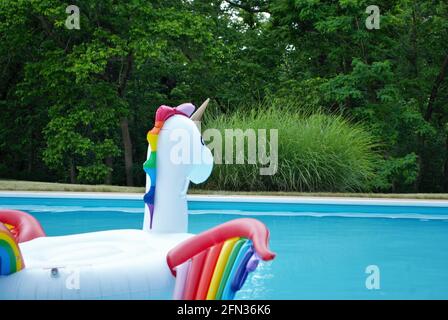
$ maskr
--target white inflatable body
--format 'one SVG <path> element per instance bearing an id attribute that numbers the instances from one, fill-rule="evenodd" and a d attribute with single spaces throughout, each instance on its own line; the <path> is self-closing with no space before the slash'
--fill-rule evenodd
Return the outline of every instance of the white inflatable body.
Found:
<path id="1" fill-rule="evenodd" d="M 0 279 L 0 300 L 11 299 L 172 299 L 175 279 L 166 265 L 167 252 L 177 244 L 192 236 L 191 234 L 154 234 L 138 230 L 116 230 L 64 236 L 39 238 L 20 244 L 21 251 L 26 264 L 26 268 L 17 273 Z"/>
<path id="2" fill-rule="evenodd" d="M 203 143 L 199 130 L 194 121 L 199 121 L 207 105 L 208 100 L 193 114 L 195 107 L 191 104 L 185 104 L 176 108 L 160 107 L 157 114 L 166 118 L 161 124 L 166 123 L 158 135 L 156 168 L 158 178 L 153 217 L 145 204 L 145 212 L 143 230 L 120 230 L 52 237 L 37 238 L 19 245 L 25 265 L 23 270 L 7 276 L 0 276 L 0 299 L 172 299 L 175 280 L 167 264 L 167 254 L 169 250 L 193 235 L 187 234 L 188 220 L 186 194 L 190 180 L 196 184 L 205 181 L 212 171 L 213 159 L 210 151 Z M 187 161 L 179 163 L 172 156 L 173 148 L 190 155 L 194 153 L 201 155 L 192 162 Z M 157 184 L 147 176 L 146 191 Z M 153 151 L 148 145 L 148 160 Z M 180 135 L 183 141 L 179 143 Z"/>

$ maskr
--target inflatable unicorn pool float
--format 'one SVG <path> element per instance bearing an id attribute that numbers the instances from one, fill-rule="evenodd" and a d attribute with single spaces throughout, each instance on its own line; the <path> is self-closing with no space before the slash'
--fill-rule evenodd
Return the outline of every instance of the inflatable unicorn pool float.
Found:
<path id="1" fill-rule="evenodd" d="M 38 221 L 28 213 L 12 210 L 0 210 L 0 299 L 202 299 L 232 299 L 244 283 L 249 273 L 256 268 L 259 260 L 272 260 L 275 255 L 268 248 L 269 232 L 265 225 L 254 219 L 246 218 L 233 220 L 196 235 L 187 233 L 188 219 L 186 194 L 189 182 L 200 183 L 206 180 L 212 171 L 213 159 L 211 152 L 204 144 L 196 122 L 200 120 L 208 103 L 208 99 L 195 113 L 193 104 L 183 104 L 175 108 L 162 106 L 157 109 L 154 128 L 148 132 L 148 155 L 143 167 L 147 176 L 143 230 L 116 230 L 50 237 L 46 236 Z"/>

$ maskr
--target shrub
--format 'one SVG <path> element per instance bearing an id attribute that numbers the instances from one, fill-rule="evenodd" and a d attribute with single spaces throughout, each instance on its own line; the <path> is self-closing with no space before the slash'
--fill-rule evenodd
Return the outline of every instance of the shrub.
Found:
<path id="1" fill-rule="evenodd" d="M 353 123 L 339 115 L 330 115 L 317 111 L 310 112 L 298 111 L 291 105 L 286 107 L 273 105 L 268 106 L 264 103 L 248 111 L 238 111 L 230 115 L 216 115 L 207 119 L 205 127 L 218 129 L 224 135 L 224 129 L 267 129 L 269 139 L 269 129 L 278 129 L 278 171 L 272 176 L 261 176 L 259 170 L 262 165 L 241 164 L 216 164 L 212 174 L 204 187 L 211 189 L 243 191 L 329 191 L 334 192 L 357 191 L 366 191 L 371 187 L 371 183 L 379 157 L 375 150 L 378 146 L 373 136 L 358 123 Z M 244 154 L 247 160 L 247 147 Z"/>

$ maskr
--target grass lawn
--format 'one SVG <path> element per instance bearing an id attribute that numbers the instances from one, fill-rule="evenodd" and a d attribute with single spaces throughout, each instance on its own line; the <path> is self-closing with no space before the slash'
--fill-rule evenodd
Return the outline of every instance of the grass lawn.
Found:
<path id="1" fill-rule="evenodd" d="M 144 193 L 144 187 L 127 187 L 121 186 L 99 185 L 66 184 L 58 183 L 41 182 L 29 181 L 6 180 L 0 180 L 0 191 L 42 191 L 65 192 L 107 192 L 130 193 Z M 350 197 L 373 198 L 388 198 L 411 199 L 444 199 L 448 200 L 448 194 L 422 194 L 394 194 L 372 193 L 332 193 L 324 192 L 312 193 L 290 192 L 245 192 L 223 191 L 215 191 L 190 188 L 188 193 L 193 194 L 224 195 L 255 195 L 278 196 L 305 196 L 310 197 L 314 196 L 325 197 Z"/>

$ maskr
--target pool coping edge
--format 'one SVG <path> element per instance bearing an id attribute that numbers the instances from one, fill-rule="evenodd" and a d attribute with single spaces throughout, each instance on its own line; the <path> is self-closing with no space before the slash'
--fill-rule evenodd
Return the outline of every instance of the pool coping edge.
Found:
<path id="1" fill-rule="evenodd" d="M 370 205 L 407 206 L 411 205 L 416 206 L 425 206 L 448 207 L 448 200 L 412 199 L 397 199 L 342 197 L 319 197 L 285 196 L 264 196 L 258 195 L 254 196 L 240 195 L 187 195 L 187 200 L 195 202 L 232 202 L 255 203 L 272 203 L 295 204 L 330 204 L 353 205 Z M 27 191 L 0 191 L 0 198 L 8 197 L 55 198 L 88 199 L 105 199 L 128 200 L 142 200 L 143 193 L 119 193 L 97 192 L 59 192 L 35 191 L 31 192 Z"/>

